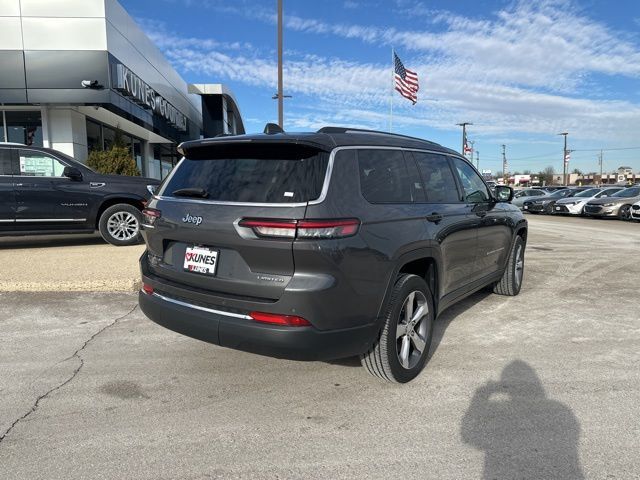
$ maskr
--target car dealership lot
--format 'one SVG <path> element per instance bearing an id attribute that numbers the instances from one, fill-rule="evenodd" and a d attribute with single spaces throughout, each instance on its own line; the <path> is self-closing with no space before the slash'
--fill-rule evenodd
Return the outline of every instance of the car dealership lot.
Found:
<path id="1" fill-rule="evenodd" d="M 635 478 L 640 474 L 638 405 L 640 401 L 640 317 L 637 306 L 640 264 L 640 224 L 577 218 L 528 216 L 530 227 L 523 291 L 515 299 L 480 292 L 444 313 L 437 321 L 431 359 L 423 373 L 409 385 L 393 385 L 374 380 L 355 361 L 298 363 L 227 350 L 172 333 L 147 320 L 136 307 L 136 297 L 129 293 L 0 293 L 0 438 L 0 463 L 6 478 L 385 478 L 480 478 L 537 478 Z M 139 252 L 129 251 L 120 261 L 134 269 Z M 66 246 L 68 256 L 79 246 Z M 84 271 L 96 272 L 89 262 Z"/>

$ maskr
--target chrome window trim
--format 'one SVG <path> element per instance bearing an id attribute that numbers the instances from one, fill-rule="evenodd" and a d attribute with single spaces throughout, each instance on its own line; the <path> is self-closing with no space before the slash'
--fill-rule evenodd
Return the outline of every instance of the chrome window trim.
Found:
<path id="1" fill-rule="evenodd" d="M 152 296 L 177 305 L 197 310 L 229 317 L 244 319 L 248 320 L 252 320 L 251 316 L 246 315 L 223 311 L 200 306 L 185 302 L 162 295 L 155 292 L 151 294 Z"/>
<path id="2" fill-rule="evenodd" d="M 0 223 L 15 223 L 15 219 L 0 219 Z"/>
<path id="3" fill-rule="evenodd" d="M 462 159 L 463 157 L 450 152 L 445 152 L 436 150 L 413 148 L 407 148 L 396 146 L 351 145 L 336 147 L 331 150 L 326 173 L 320 195 L 317 199 L 306 202 L 288 203 L 261 203 L 221 201 L 201 199 L 181 198 L 153 195 L 151 199 L 180 203 L 187 203 L 191 204 L 196 203 L 214 205 L 223 205 L 247 207 L 253 206 L 258 207 L 277 207 L 281 208 L 302 207 L 321 204 L 326 200 L 334 167 L 335 157 L 337 153 L 343 150 L 375 149 L 380 150 L 392 150 L 409 151 L 454 156 Z M 185 158 L 184 156 L 174 168 L 170 174 L 165 180 L 167 185 L 173 175 Z"/>

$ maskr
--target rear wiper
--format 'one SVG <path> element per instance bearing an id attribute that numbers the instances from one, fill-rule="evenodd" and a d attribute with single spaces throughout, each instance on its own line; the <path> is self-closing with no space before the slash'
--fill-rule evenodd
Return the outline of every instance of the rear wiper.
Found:
<path id="1" fill-rule="evenodd" d="M 184 188 L 173 191 L 174 196 L 192 197 L 203 198 L 209 198 L 209 193 L 205 190 L 201 188 Z"/>

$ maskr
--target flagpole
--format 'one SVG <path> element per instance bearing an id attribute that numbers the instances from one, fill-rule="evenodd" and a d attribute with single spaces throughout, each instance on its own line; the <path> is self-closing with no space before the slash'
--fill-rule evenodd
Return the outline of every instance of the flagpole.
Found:
<path id="1" fill-rule="evenodd" d="M 392 73 L 391 77 L 392 83 L 391 81 L 390 102 L 389 125 L 389 131 L 391 134 L 392 130 L 393 108 L 393 97 L 395 78 L 395 67 L 394 50 L 391 46 L 391 54 L 392 66 L 391 73 Z"/>

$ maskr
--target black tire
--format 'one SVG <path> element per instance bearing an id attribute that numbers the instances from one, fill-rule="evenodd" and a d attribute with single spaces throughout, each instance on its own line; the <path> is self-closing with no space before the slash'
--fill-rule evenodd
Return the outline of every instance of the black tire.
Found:
<path id="1" fill-rule="evenodd" d="M 618 219 L 622 220 L 627 221 L 631 219 L 631 205 L 627 204 L 625 204 L 620 207 L 618 211 Z"/>
<path id="2" fill-rule="evenodd" d="M 500 295 L 515 296 L 519 294 L 521 288 L 524 272 L 524 261 L 525 243 L 522 237 L 517 236 L 512 247 L 507 263 L 507 265 L 501 280 L 494 285 L 493 292 Z"/>
<path id="3" fill-rule="evenodd" d="M 419 276 L 408 274 L 401 274 L 395 283 L 384 317 L 384 325 L 378 339 L 369 351 L 361 356 L 361 364 L 373 375 L 390 382 L 403 383 L 411 381 L 421 372 L 427 362 L 432 337 L 434 318 L 433 297 L 425 281 Z M 407 322 L 405 305 L 411 296 L 412 312 L 416 318 L 415 322 Z M 406 364 L 401 363 L 400 355 L 406 347 Z M 415 307 L 429 309 L 423 315 L 419 315 Z M 400 336 L 400 331 L 411 332 Z M 423 348 L 421 353 L 418 348 L 419 344 Z M 407 323 L 411 323 L 411 327 L 406 327 Z"/>
<path id="4" fill-rule="evenodd" d="M 141 211 L 132 205 L 126 204 L 116 204 L 106 209 L 102 214 L 99 220 L 99 230 L 102 237 L 106 242 L 116 246 L 125 246 L 134 245 L 140 243 L 142 238 L 140 234 L 141 216 Z"/>

